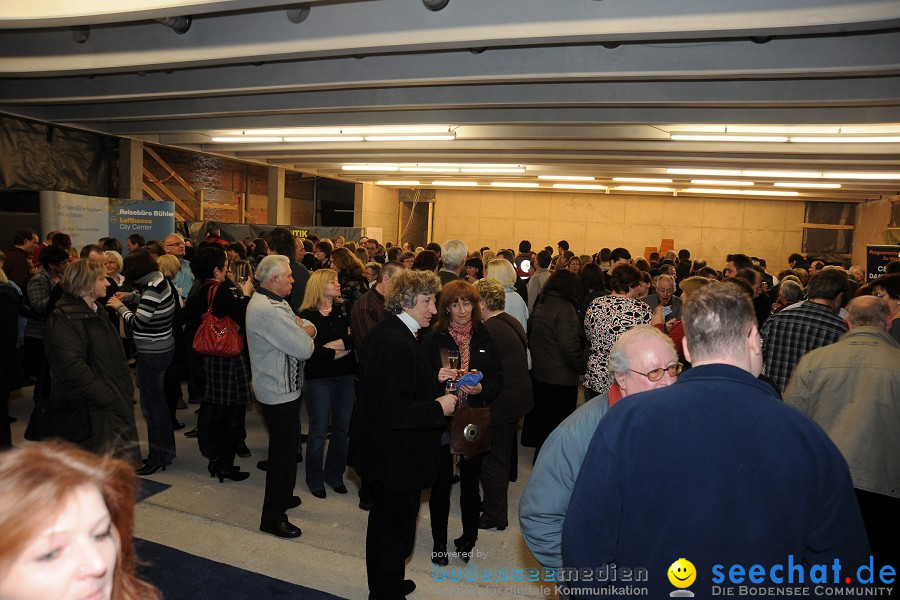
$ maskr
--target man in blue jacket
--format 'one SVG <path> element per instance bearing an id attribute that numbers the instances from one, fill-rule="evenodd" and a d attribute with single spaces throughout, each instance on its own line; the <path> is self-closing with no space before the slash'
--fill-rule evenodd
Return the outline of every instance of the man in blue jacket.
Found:
<path id="1" fill-rule="evenodd" d="M 735 286 L 714 284 L 697 291 L 684 306 L 685 356 L 694 366 L 671 386 L 623 399 L 600 421 L 577 480 L 563 528 L 564 566 L 585 569 L 645 569 L 648 597 L 661 598 L 678 586 L 705 598 L 712 595 L 714 584 L 737 587 L 731 573 L 747 574 L 754 565 L 762 565 L 765 585 L 776 586 L 788 581 L 785 569 L 770 571 L 774 565 L 803 565 L 809 584 L 812 565 L 826 565 L 831 583 L 834 560 L 839 560 L 841 582 L 869 560 L 868 544 L 845 460 L 823 431 L 799 412 L 781 403 L 770 386 L 756 378 L 762 368 L 762 345 L 752 305 Z M 622 582 L 601 582 L 595 580 L 570 582 L 576 596 L 590 597 L 606 585 L 621 587 Z M 685 561 L 693 572 L 685 573 Z"/>

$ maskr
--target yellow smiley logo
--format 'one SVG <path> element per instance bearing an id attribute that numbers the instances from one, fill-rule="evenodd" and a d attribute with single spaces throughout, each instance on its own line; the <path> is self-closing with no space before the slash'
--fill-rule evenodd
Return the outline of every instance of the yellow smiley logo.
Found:
<path id="1" fill-rule="evenodd" d="M 680 558 L 670 566 L 667 574 L 672 585 L 678 588 L 687 588 L 692 585 L 696 578 L 696 570 L 693 564 L 684 558 Z"/>

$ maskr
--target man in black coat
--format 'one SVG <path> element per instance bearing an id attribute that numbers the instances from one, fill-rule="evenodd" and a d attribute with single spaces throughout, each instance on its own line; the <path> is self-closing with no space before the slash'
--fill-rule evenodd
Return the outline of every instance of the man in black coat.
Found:
<path id="1" fill-rule="evenodd" d="M 421 489 L 430 487 L 437 478 L 440 437 L 445 418 L 454 412 L 456 399 L 453 395 L 441 395 L 433 372 L 416 339 L 419 329 L 427 327 L 436 311 L 434 299 L 442 284 L 435 274 L 422 271 L 402 271 L 390 281 L 385 298 L 385 309 L 389 315 L 372 329 L 365 346 L 360 374 L 360 392 L 353 418 L 349 463 L 365 481 L 373 481 L 373 505 L 369 515 L 366 543 L 366 560 L 370 599 L 385 600 L 401 600 L 416 587 L 410 580 L 404 581 L 405 561 L 412 554 Z"/>

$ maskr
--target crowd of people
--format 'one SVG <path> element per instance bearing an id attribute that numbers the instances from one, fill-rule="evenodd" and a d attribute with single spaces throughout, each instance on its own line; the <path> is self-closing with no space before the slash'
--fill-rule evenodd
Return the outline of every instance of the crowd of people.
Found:
<path id="1" fill-rule="evenodd" d="M 197 244 L 175 232 L 156 242 L 132 235 L 125 246 L 109 237 L 75 251 L 67 234 L 53 231 L 42 244 L 36 232 L 21 229 L 0 259 L 0 315 L 7 359 L 0 396 L 0 447 L 11 447 L 7 399 L 13 388 L 33 386 L 34 409 L 25 436 L 29 440 L 62 439 L 146 477 L 176 462 L 177 410 L 199 403 L 197 427 L 183 434 L 196 440 L 211 477 L 238 483 L 252 476 L 235 462 L 251 454 L 244 441 L 247 406 L 256 402 L 269 435 L 259 530 L 286 539 L 302 535 L 287 513 L 302 503 L 294 488 L 305 442 L 305 485 L 315 498 L 348 493 L 344 472 L 351 466 L 360 477 L 359 507 L 369 511 L 366 557 L 370 598 L 397 600 L 416 588 L 403 574 L 412 550 L 421 491 L 428 489 L 434 565 L 472 558 L 480 530 L 504 530 L 509 526 L 508 486 L 518 478 L 518 443 L 535 450 L 518 517 L 526 542 L 539 562 L 546 567 L 664 566 L 682 537 L 696 566 L 732 558 L 747 565 L 780 552 L 810 558 L 873 556 L 896 566 L 900 479 L 900 260 L 888 265 L 884 276 L 867 282 L 860 268 L 826 264 L 792 253 L 787 268 L 771 275 L 764 259 L 736 253 L 725 256 L 721 273 L 685 250 L 634 258 L 624 247 L 577 255 L 564 240 L 535 252 L 527 239 L 514 249 L 472 249 L 457 239 L 421 247 L 361 240 L 298 238 L 287 228 L 274 228 L 258 239 L 226 240 L 214 225 Z M 460 486 L 461 534 L 447 550 L 451 489 Z M 149 453 L 142 459 L 134 412 L 134 366 Z M 119 544 L 119 561 L 132 562 L 130 542 Z M 733 541 L 743 535 L 761 542 L 736 550 Z M 301 434 L 301 401 L 308 407 L 307 435 Z M 0 455 L 0 471 L 15 459 L 15 451 Z"/>

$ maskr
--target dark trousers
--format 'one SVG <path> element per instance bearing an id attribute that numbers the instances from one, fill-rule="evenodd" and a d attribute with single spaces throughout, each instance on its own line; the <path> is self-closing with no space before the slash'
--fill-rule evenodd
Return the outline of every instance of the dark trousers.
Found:
<path id="1" fill-rule="evenodd" d="M 181 386 L 181 382 L 186 378 L 187 372 L 187 361 L 186 352 L 183 340 L 176 339 L 175 349 L 175 353 L 171 364 L 166 371 L 164 381 L 164 393 L 171 418 L 174 425 L 177 421 L 176 414 L 177 404 L 179 400 L 183 400 L 183 394 Z"/>
<path id="2" fill-rule="evenodd" d="M 855 491 L 869 542 L 870 549 L 875 561 L 876 570 L 882 565 L 891 565 L 896 568 L 900 563 L 900 506 L 900 499 L 885 495 L 862 490 L 857 488 Z"/>
<path id="3" fill-rule="evenodd" d="M 578 385 L 568 386 L 551 384 L 532 379 L 535 406 L 527 417 L 536 419 L 536 431 L 534 463 L 545 440 L 556 427 L 576 409 Z"/>
<path id="4" fill-rule="evenodd" d="M 406 560 L 413 552 L 417 516 L 420 503 L 420 490 L 392 490 L 374 481 L 371 485 L 372 490 L 373 506 L 369 514 L 366 541 L 366 561 L 367 575 L 370 594 L 381 600 L 404 600 L 403 587 Z"/>
<path id="5" fill-rule="evenodd" d="M 246 404 L 226 405 L 220 405 L 203 402 L 200 406 L 197 425 L 199 446 L 202 455 L 210 460 L 216 460 L 219 469 L 227 469 L 234 466 L 235 456 L 244 431 Z"/>
<path id="6" fill-rule="evenodd" d="M 447 534 L 453 471 L 453 455 L 450 454 L 449 445 L 443 445 L 441 449 L 438 477 L 431 490 L 429 506 L 433 541 L 435 545 L 447 545 L 448 533 Z M 467 460 L 461 459 L 459 465 L 460 487 L 460 503 L 463 531 L 462 537 L 473 543 L 477 540 L 481 501 L 479 487 L 479 481 L 483 454 Z"/>
<path id="7" fill-rule="evenodd" d="M 165 371 L 170 366 L 174 353 L 174 348 L 164 352 L 156 353 L 138 352 L 138 362 L 137 367 L 140 384 L 140 405 L 147 425 L 149 450 L 146 464 L 160 466 L 171 464 L 176 455 L 176 449 L 172 422 L 165 399 L 164 388 Z"/>
<path id="8" fill-rule="evenodd" d="M 484 494 L 482 506 L 484 519 L 504 527 L 508 525 L 508 490 L 510 479 L 512 462 L 517 455 L 516 448 L 516 442 L 517 422 L 503 425 L 492 425 L 491 438 L 491 451 L 483 457 L 480 479 Z"/>
<path id="9" fill-rule="evenodd" d="M 278 523 L 285 514 L 294 491 L 297 475 L 297 454 L 299 446 L 300 403 L 299 398 L 290 402 L 275 405 L 261 404 L 264 419 L 269 433 L 268 464 L 261 521 L 262 525 L 273 525 Z"/>

